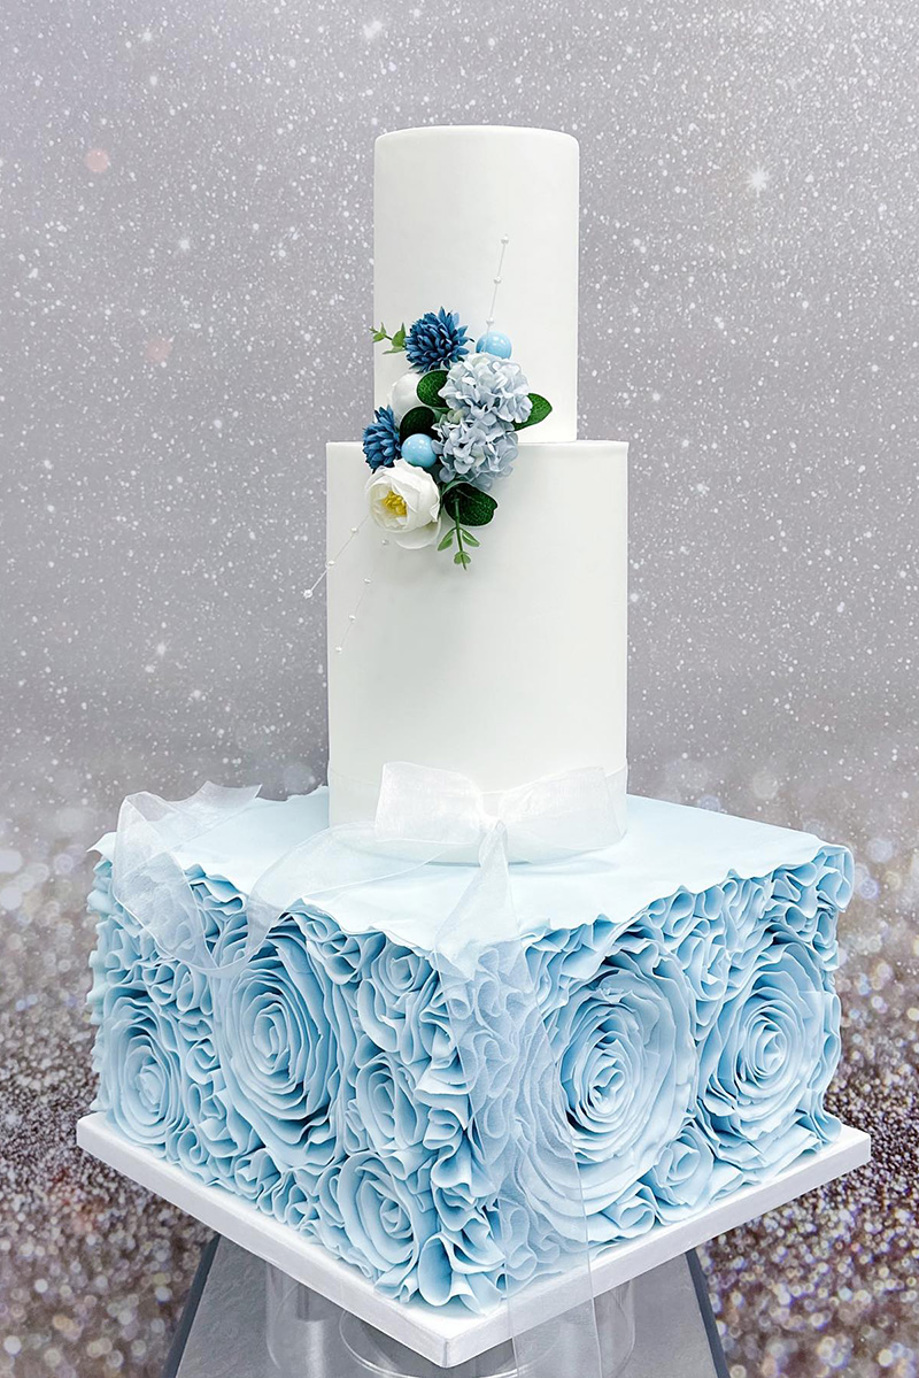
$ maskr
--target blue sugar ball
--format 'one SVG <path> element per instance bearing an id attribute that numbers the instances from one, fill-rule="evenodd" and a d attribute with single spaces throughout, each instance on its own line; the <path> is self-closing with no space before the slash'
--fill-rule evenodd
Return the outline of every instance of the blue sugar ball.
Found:
<path id="1" fill-rule="evenodd" d="M 490 331 L 476 341 L 476 353 L 488 353 L 503 358 L 510 358 L 512 351 L 512 346 L 509 337 L 501 332 L 495 331 Z"/>
<path id="2" fill-rule="evenodd" d="M 431 437 L 422 433 L 417 433 L 409 436 L 403 442 L 401 448 L 401 455 L 406 462 L 424 469 L 432 469 L 437 460 Z"/>

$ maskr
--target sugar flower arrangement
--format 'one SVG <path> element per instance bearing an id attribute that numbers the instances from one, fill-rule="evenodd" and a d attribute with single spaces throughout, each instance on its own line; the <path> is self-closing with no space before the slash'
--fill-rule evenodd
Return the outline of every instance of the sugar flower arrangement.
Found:
<path id="1" fill-rule="evenodd" d="M 399 544 L 412 549 L 436 544 L 439 551 L 453 550 L 454 564 L 464 568 L 471 563 L 470 549 L 480 545 L 472 530 L 490 523 L 498 504 L 490 492 L 495 480 L 511 473 L 518 449 L 517 432 L 544 420 L 552 408 L 546 399 L 531 392 L 520 366 L 511 360 L 512 342 L 503 333 L 490 329 L 472 346 L 458 313 L 426 311 L 407 331 L 404 324 L 390 335 L 382 324 L 371 329 L 375 343 L 388 343 L 387 353 L 405 353 L 410 369 L 394 383 L 388 405 L 378 408 L 363 435 L 363 450 L 372 474 L 366 486 L 371 518 Z"/>

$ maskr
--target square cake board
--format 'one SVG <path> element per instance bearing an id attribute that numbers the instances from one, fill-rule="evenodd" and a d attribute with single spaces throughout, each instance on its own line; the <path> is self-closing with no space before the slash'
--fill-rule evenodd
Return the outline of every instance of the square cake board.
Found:
<path id="1" fill-rule="evenodd" d="M 355 1268 L 333 1257 L 326 1249 L 218 1187 L 206 1186 L 150 1151 L 128 1143 L 99 1113 L 92 1113 L 77 1122 L 77 1142 L 82 1149 L 278 1269 L 439 1366 L 447 1368 L 468 1361 L 511 1338 L 508 1308 L 502 1305 L 483 1315 L 475 1315 L 459 1305 L 435 1309 L 416 1299 L 404 1304 L 385 1297 Z M 597 1296 L 870 1161 L 870 1139 L 866 1133 L 844 1125 L 834 1143 L 803 1155 L 779 1174 L 724 1197 L 688 1219 L 656 1227 L 641 1237 L 604 1248 L 590 1268 L 593 1290 Z M 536 1284 L 514 1301 L 517 1325 L 536 1324 L 561 1314 L 582 1299 L 562 1277 Z"/>

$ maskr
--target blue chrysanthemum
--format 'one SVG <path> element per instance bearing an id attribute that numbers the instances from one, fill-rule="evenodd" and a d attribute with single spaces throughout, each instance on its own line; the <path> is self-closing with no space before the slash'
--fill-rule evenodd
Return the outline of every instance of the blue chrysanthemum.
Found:
<path id="1" fill-rule="evenodd" d="M 399 428 L 396 422 L 392 408 L 383 406 L 374 412 L 374 421 L 364 429 L 362 444 L 367 463 L 375 471 L 380 467 L 390 467 L 400 455 Z"/>
<path id="2" fill-rule="evenodd" d="M 469 346 L 466 328 L 460 325 L 458 313 L 448 313 L 442 306 L 438 312 L 427 312 L 412 325 L 406 336 L 405 348 L 408 361 L 413 368 L 423 373 L 433 370 L 446 369 L 468 353 Z"/>

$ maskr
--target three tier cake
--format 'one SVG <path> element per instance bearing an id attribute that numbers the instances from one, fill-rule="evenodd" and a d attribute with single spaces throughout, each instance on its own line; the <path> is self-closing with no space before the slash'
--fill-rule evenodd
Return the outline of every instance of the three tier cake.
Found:
<path id="1" fill-rule="evenodd" d="M 642 799 L 626 800 L 626 444 L 577 441 L 578 146 L 568 135 L 537 130 L 477 127 L 406 130 L 376 141 L 374 278 L 375 408 L 362 441 L 328 446 L 329 789 L 279 803 L 209 787 L 180 804 L 134 795 L 101 850 L 91 905 L 99 917 L 92 993 L 99 1114 L 121 1140 L 312 1241 L 361 1272 L 387 1298 L 487 1312 L 518 1282 L 562 1270 L 578 1227 L 598 1251 L 687 1219 L 828 1143 L 838 1130 L 823 1101 L 839 1053 L 836 918 L 852 891 L 850 855 L 809 835 Z M 454 189 L 447 213 L 416 235 L 433 179 Z M 558 1190 L 566 1154 L 576 1177 Z"/>

